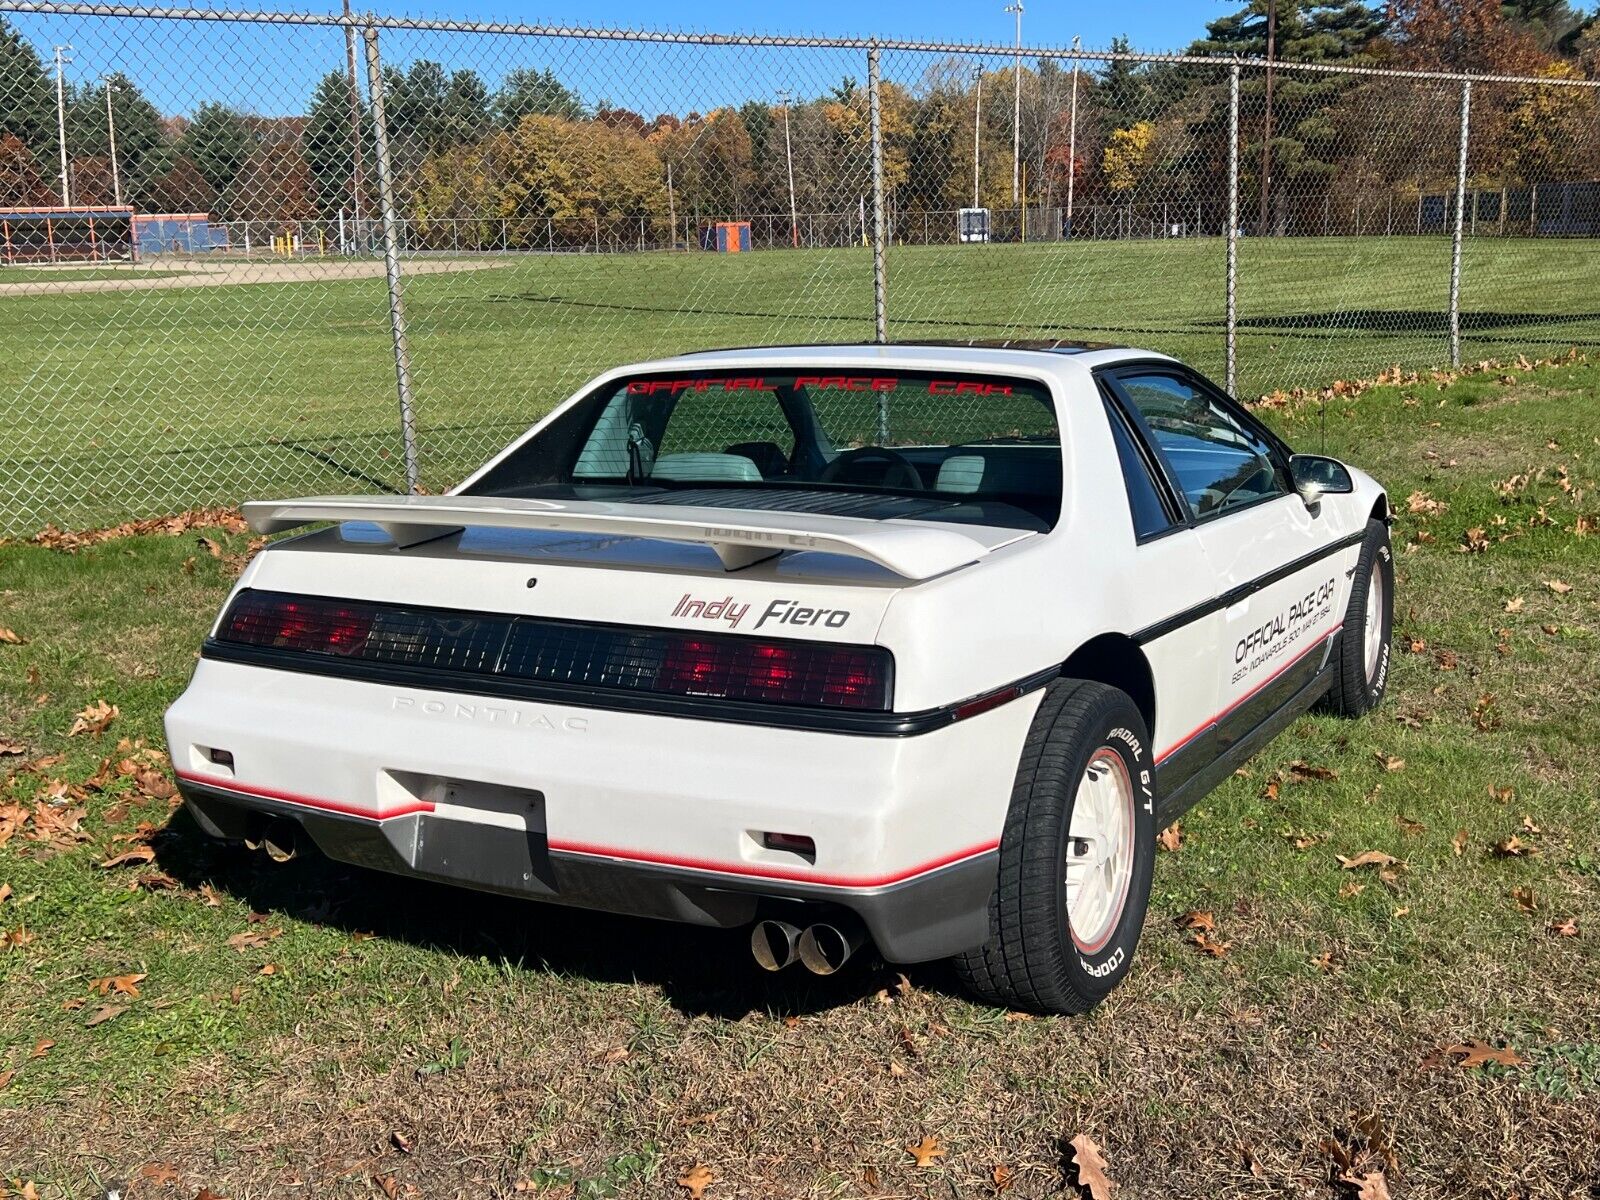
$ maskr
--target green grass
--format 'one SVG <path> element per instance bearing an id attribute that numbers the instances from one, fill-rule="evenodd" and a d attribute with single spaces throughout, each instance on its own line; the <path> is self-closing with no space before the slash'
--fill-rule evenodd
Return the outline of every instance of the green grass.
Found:
<path id="1" fill-rule="evenodd" d="M 180 272 L 158 270 L 135 265 L 79 266 L 0 266 L 0 284 L 85 281 L 128 280 L 146 280 L 172 277 Z"/>
<path id="2" fill-rule="evenodd" d="M 34 1180 L 49 1200 L 93 1194 L 159 1163 L 178 1171 L 177 1194 L 374 1196 L 385 1177 L 426 1194 L 510 1195 L 519 1181 L 555 1196 L 662 1196 L 696 1159 L 719 1176 L 708 1197 L 986 1196 L 997 1163 L 1017 1172 L 1012 1196 L 1061 1195 L 1064 1138 L 1090 1133 L 1128 1196 L 1350 1195 L 1333 1184 L 1328 1139 L 1379 1165 L 1405 1197 L 1571 1197 L 1600 1181 L 1600 1144 L 1591 1136 L 1600 1075 L 1600 719 L 1592 673 L 1600 635 L 1600 533 L 1594 430 L 1600 366 L 1575 366 L 1398 386 L 1271 414 L 1295 444 L 1349 456 L 1389 484 L 1397 505 L 1397 652 L 1386 706 L 1357 723 L 1308 716 L 1184 819 L 1182 849 L 1159 856 L 1149 916 L 1132 975 L 1088 1018 L 1017 1020 L 967 1000 L 937 964 L 897 974 L 865 960 L 831 981 L 757 972 L 741 936 L 563 911 L 364 873 L 305 855 L 285 867 L 211 846 L 163 800 L 141 798 L 125 778 L 86 793 L 85 842 L 60 848 L 14 836 L 0 851 L 0 929 L 33 935 L 0 954 L 0 1125 L 0 1179 Z M 184 685 L 199 641 L 233 576 L 189 534 L 115 539 L 73 553 L 0 544 L 0 622 L 27 641 L 0 647 L 0 729 L 27 752 L 0 760 L 0 798 L 29 805 L 58 781 L 83 787 L 125 737 L 160 746 L 160 712 Z M 1516 1047 L 1527 1067 L 1425 1069 L 1431 1051 L 1473 1038 Z M 145 973 L 116 1018 L 89 1028 L 95 978 Z M 100 869 L 141 821 L 160 826 L 153 865 Z M 1175 924 L 1191 908 L 1213 911 L 1225 958 L 1202 957 Z M 102 697 L 121 709 L 104 736 L 65 736 L 76 711 Z M 1334 859 L 1372 848 L 1405 861 L 1393 884 Z M 928 1134 L 949 1150 L 933 1170 L 917 1171 L 903 1149 Z M 1491 847 L 1516 833 L 1537 854 L 1502 858 Z M 1296 779 L 1294 761 L 1337 771 L 1334 779 Z M 60 764 L 18 771 L 18 761 L 58 752 Z M 1582 936 L 1557 938 L 1547 926 L 1571 916 Z M 1531 888 L 1539 911 L 1521 912 L 1511 893 Z M 253 931 L 270 936 L 240 951 L 227 939 Z M 233 555 L 245 539 L 207 530 Z M 160 872 L 172 887 L 135 886 Z"/>
<path id="3" fill-rule="evenodd" d="M 19 481 L 0 501 L 0 532 L 28 533 L 48 520 L 72 528 L 281 492 L 344 490 L 403 482 L 385 281 L 374 278 L 0 298 L 0 476 Z M 862 248 L 727 256 L 672 254 L 528 256 L 491 267 L 408 276 L 406 299 L 423 483 L 432 491 L 453 483 L 596 372 L 624 361 L 719 345 L 871 339 L 873 329 L 870 257 Z M 1183 356 L 1219 379 L 1224 371 L 1224 255 L 1221 241 L 1198 240 L 893 249 L 887 258 L 891 338 L 1075 337 L 1139 345 Z M 1430 367 L 1447 360 L 1449 241 L 1426 238 L 1244 240 L 1240 254 L 1240 386 L 1245 395 L 1372 374 L 1388 364 Z M 1589 301 L 1591 242 L 1481 239 L 1467 243 L 1463 283 L 1464 352 L 1468 360 L 1529 352 L 1534 358 L 1600 340 L 1600 316 Z M 278 264 L 237 268 L 264 280 Z"/>

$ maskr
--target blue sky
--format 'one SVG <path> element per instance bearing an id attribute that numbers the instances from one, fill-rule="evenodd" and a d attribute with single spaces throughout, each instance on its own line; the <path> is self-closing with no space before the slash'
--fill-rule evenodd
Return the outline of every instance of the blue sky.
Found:
<path id="1" fill-rule="evenodd" d="M 645 114 L 699 111 L 791 90 L 798 98 L 817 97 L 846 75 L 865 78 L 864 56 L 858 51 L 773 51 L 384 31 L 381 44 L 388 64 L 428 57 L 453 69 L 472 68 L 493 88 L 507 70 L 517 67 L 550 68 L 590 104 L 604 100 Z M 166 114 L 187 116 L 205 99 L 269 116 L 302 112 L 319 76 L 343 65 L 343 35 L 337 28 L 8 15 L 48 62 L 52 44 L 71 42 L 76 52 L 67 77 L 82 82 L 114 69 L 128 75 Z M 756 5 L 719 0 L 672 4 L 649 0 L 558 0 L 557 6 L 505 0 L 496 9 L 356 1 L 355 7 L 426 17 L 703 31 L 886 37 L 1009 45 L 1015 21 L 999 0 L 975 4 L 812 0 L 806 5 Z M 1136 49 L 1159 51 L 1180 49 L 1203 33 L 1205 21 L 1236 9 L 1243 0 L 1128 0 L 1120 4 L 1025 0 L 1024 44 L 1062 47 L 1081 34 L 1085 48 L 1104 48 L 1117 35 L 1127 35 Z M 911 83 L 936 60 L 934 55 L 884 54 L 885 77 Z M 260 6 L 336 12 L 338 0 L 268 0 Z"/>

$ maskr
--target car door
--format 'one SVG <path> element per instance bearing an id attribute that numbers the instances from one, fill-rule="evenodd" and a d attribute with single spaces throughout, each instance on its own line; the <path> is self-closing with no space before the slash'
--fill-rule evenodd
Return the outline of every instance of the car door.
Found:
<path id="1" fill-rule="evenodd" d="M 1148 440 L 1140 434 L 1135 418 L 1109 390 L 1103 397 L 1126 490 L 1135 543 L 1135 587 L 1128 615 L 1133 636 L 1139 642 L 1150 665 L 1157 694 L 1155 727 L 1151 731 L 1159 794 L 1166 797 L 1187 782 L 1199 767 L 1215 756 L 1210 735 L 1217 699 L 1217 680 L 1210 651 L 1222 619 L 1212 604 L 1215 594 L 1206 557 L 1182 497 L 1177 494 Z"/>
<path id="2" fill-rule="evenodd" d="M 1137 417 L 1183 501 L 1214 580 L 1219 621 L 1207 635 L 1213 640 L 1207 651 L 1216 684 L 1213 748 L 1223 754 L 1290 700 L 1317 674 L 1343 615 L 1349 585 L 1340 551 L 1349 547 L 1331 516 L 1307 505 L 1291 485 L 1287 448 L 1248 413 L 1201 377 L 1177 365 L 1126 368 L 1115 375 L 1116 386 Z"/>

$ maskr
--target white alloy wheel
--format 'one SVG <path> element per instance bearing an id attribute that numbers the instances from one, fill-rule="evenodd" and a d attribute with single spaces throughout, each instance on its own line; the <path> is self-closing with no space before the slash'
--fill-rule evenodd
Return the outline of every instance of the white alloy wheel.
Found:
<path id="1" fill-rule="evenodd" d="M 1126 903 L 1135 858 L 1133 789 L 1123 757 L 1104 745 L 1091 758 L 1078 785 L 1068 833 L 1066 863 L 1066 909 L 1073 940 L 1080 952 L 1091 955 L 1103 948 L 1118 925 Z"/>
<path id="2" fill-rule="evenodd" d="M 1378 564 L 1374 561 L 1367 589 L 1363 641 L 1365 678 L 1369 687 L 1375 683 L 1384 640 L 1384 578 Z"/>

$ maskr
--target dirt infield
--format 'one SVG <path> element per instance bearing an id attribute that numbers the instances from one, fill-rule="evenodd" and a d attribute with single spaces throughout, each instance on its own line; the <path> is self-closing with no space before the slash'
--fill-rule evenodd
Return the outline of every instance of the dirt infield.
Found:
<path id="1" fill-rule="evenodd" d="M 140 266 L 128 265 L 126 278 L 61 279 L 60 274 L 71 268 L 52 265 L 49 279 L 0 281 L 0 296 L 53 295 L 242 285 L 349 281 L 383 276 L 386 268 L 382 259 L 306 259 L 262 259 L 160 260 Z M 505 259 L 407 258 L 404 263 L 405 274 L 413 275 L 489 269 L 505 265 Z M 108 269 L 105 264 L 92 264 L 85 267 L 100 273 Z"/>

